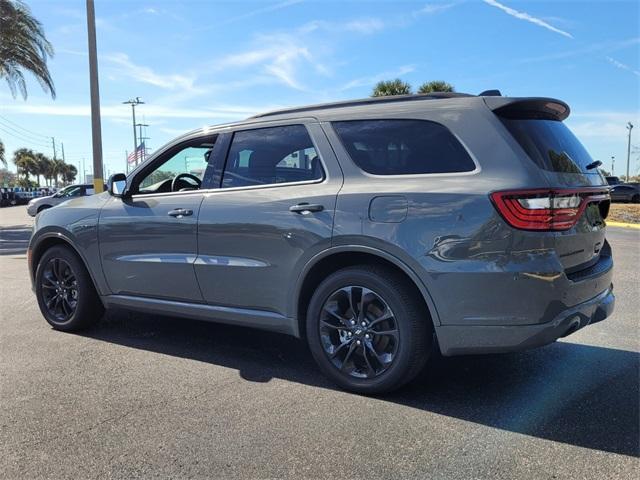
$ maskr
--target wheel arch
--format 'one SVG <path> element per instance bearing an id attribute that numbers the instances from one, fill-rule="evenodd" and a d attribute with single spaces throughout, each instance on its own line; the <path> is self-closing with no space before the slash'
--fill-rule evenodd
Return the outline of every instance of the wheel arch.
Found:
<path id="1" fill-rule="evenodd" d="M 440 321 L 435 304 L 427 288 L 417 274 L 405 262 L 386 252 L 372 247 L 358 246 L 342 246 L 328 249 L 312 258 L 305 266 L 298 279 L 292 305 L 293 318 L 297 322 L 298 336 L 305 337 L 305 322 L 307 309 L 315 288 L 325 278 L 332 273 L 342 268 L 349 266 L 368 264 L 384 265 L 402 274 L 418 291 L 429 313 L 434 326 L 440 326 Z"/>
<path id="2" fill-rule="evenodd" d="M 32 285 L 35 285 L 35 275 L 40 260 L 46 251 L 51 248 L 58 245 L 70 248 L 78 257 L 86 269 L 93 283 L 94 288 L 99 292 L 99 285 L 86 259 L 80 250 L 74 246 L 73 241 L 61 232 L 50 232 L 41 236 L 34 244 L 29 246 L 28 255 L 29 259 L 28 263 L 29 267 L 29 273 L 32 281 Z"/>

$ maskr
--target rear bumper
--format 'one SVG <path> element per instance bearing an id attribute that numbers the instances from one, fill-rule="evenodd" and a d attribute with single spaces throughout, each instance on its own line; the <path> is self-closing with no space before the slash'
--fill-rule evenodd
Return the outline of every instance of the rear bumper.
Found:
<path id="1" fill-rule="evenodd" d="M 442 354 L 448 356 L 470 354 L 510 352 L 524 350 L 552 343 L 559 338 L 570 334 L 588 325 L 601 321 L 610 316 L 614 309 L 615 299 L 613 292 L 613 284 L 595 297 L 562 312 L 551 321 L 543 324 L 523 325 L 490 326 L 472 325 L 466 326 L 454 325 L 437 327 L 437 338 Z"/>

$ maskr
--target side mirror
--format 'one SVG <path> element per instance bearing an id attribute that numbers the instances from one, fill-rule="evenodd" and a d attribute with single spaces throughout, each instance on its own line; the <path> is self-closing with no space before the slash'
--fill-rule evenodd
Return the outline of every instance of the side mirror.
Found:
<path id="1" fill-rule="evenodd" d="M 121 197 L 125 196 L 127 182 L 126 175 L 123 173 L 112 174 L 108 181 L 109 188 L 108 191 L 112 196 Z"/>

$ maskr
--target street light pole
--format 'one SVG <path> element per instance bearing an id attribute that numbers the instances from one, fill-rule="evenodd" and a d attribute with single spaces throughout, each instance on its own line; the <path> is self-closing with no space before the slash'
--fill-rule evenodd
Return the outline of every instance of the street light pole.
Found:
<path id="1" fill-rule="evenodd" d="M 612 164 L 612 168 L 611 175 L 614 176 L 615 176 L 615 156 L 611 156 Z"/>
<path id="2" fill-rule="evenodd" d="M 138 139 L 140 141 L 140 145 L 142 145 L 144 141 L 143 132 L 142 128 L 144 127 L 148 127 L 150 125 L 142 123 L 139 123 L 135 125 L 138 126 L 139 130 L 139 134 Z M 141 152 L 141 160 L 144 161 L 146 152 L 146 144 L 145 146 Z"/>
<path id="3" fill-rule="evenodd" d="M 94 0 L 86 0 L 88 37 L 89 70 L 90 82 L 91 110 L 92 140 L 93 152 L 93 170 L 94 174 L 93 179 L 94 190 L 96 193 L 104 191 L 102 149 L 99 89 L 96 38 L 95 13 Z"/>
<path id="4" fill-rule="evenodd" d="M 136 99 L 131 99 L 127 101 L 123 102 L 123 104 L 130 104 L 132 108 L 132 120 L 133 128 L 134 148 L 133 153 L 135 158 L 137 158 L 136 151 L 137 153 L 137 136 L 136 127 L 135 108 L 137 105 L 145 103 L 138 97 L 134 98 Z M 136 165 L 138 163 L 136 160 Z M 128 162 L 127 165 L 128 168 Z"/>
<path id="5" fill-rule="evenodd" d="M 628 122 L 627 126 L 628 132 L 629 130 L 628 137 L 628 144 L 627 161 L 626 178 L 625 180 L 628 184 L 629 180 L 630 158 L 631 144 L 631 132 L 634 126 L 631 122 Z"/>

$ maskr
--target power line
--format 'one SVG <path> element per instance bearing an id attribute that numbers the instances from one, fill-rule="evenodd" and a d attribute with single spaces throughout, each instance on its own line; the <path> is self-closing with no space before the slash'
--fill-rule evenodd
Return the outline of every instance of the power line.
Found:
<path id="1" fill-rule="evenodd" d="M 46 141 L 50 139 L 50 137 L 46 138 L 39 138 L 31 137 L 28 135 L 23 133 L 19 130 L 11 126 L 0 122 L 0 126 L 6 131 L 11 133 L 15 136 L 30 141 L 34 143 L 46 143 Z"/>
<path id="2" fill-rule="evenodd" d="M 50 139 L 50 136 L 41 134 L 25 128 L 3 116 L 0 115 L 0 120 L 2 120 L 20 129 L 21 130 L 23 130 L 29 134 L 33 135 L 37 137 L 42 137 L 46 139 Z"/>
<path id="3" fill-rule="evenodd" d="M 5 129 L 4 125 L 0 124 L 0 131 L 1 131 L 17 140 L 21 141 L 20 142 L 29 146 L 35 146 L 40 149 L 44 148 L 48 149 L 52 146 L 44 142 L 41 143 L 37 141 L 24 137 L 18 136 L 20 135 L 7 129 Z"/>

